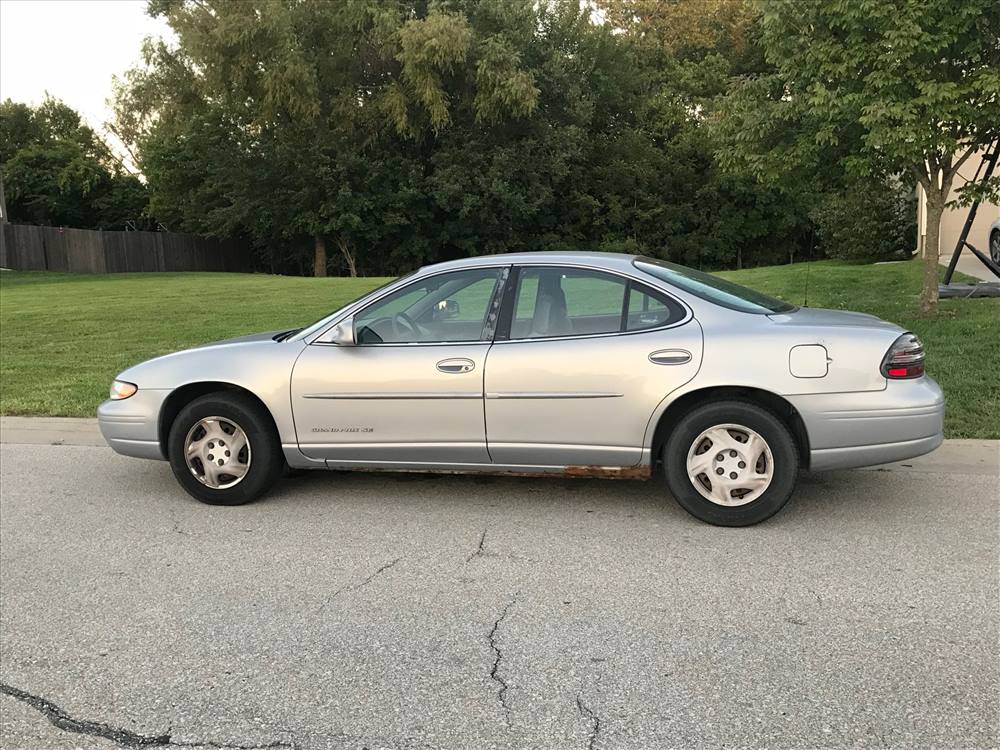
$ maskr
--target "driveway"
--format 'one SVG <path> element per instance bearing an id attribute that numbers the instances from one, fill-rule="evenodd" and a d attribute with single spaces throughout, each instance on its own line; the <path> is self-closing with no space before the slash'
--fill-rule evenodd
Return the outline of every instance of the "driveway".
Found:
<path id="1" fill-rule="evenodd" d="M 959 260 L 956 266 L 956 270 L 981 281 L 998 282 L 997 278 L 974 254 L 967 250 L 963 250 L 959 257 Z M 949 265 L 952 255 L 952 249 L 947 252 L 939 256 L 939 264 L 945 268 Z M 988 247 L 984 246 L 981 251 L 988 256 L 989 253 Z"/>
<path id="2" fill-rule="evenodd" d="M 946 747 L 992 747 L 1000 743 L 1000 562 L 1000 488 L 994 450 L 978 461 L 803 476 L 799 492 L 783 513 L 762 526 L 722 530 L 693 521 L 655 483 L 371 474 L 312 474 L 283 482 L 265 501 L 238 509 L 201 506 L 179 491 L 166 464 L 127 459 L 95 446 L 0 445 L 1 745 L 6 748 L 184 747 L 189 748 L 497 748 Z"/>

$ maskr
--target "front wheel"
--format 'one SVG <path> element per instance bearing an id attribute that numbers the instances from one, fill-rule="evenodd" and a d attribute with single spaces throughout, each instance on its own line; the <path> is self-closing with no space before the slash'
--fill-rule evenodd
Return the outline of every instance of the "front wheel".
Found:
<path id="1" fill-rule="evenodd" d="M 174 475 L 188 493 L 202 502 L 214 505 L 239 505 L 251 502 L 267 491 L 284 470 L 285 464 L 279 441 L 269 415 L 253 400 L 239 394 L 221 392 L 206 395 L 194 400 L 182 409 L 172 424 L 168 440 L 168 456 Z"/>
<path id="2" fill-rule="evenodd" d="M 796 483 L 798 468 L 798 453 L 794 440 L 787 427 L 769 411 L 749 402 L 727 401 L 705 404 L 695 408 L 681 419 L 666 442 L 663 459 L 668 487 L 681 506 L 698 519 L 718 526 L 749 526 L 765 520 L 779 511 L 789 499 Z"/>
<path id="3" fill-rule="evenodd" d="M 989 244 L 991 257 L 994 263 L 1000 265 L 1000 231 L 993 231 L 991 235 Z"/>

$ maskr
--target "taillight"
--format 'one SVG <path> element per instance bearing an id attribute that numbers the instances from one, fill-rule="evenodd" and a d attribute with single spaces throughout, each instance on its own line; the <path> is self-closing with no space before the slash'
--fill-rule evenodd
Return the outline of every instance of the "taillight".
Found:
<path id="1" fill-rule="evenodd" d="M 924 374 L 924 350 L 921 342 L 917 336 L 911 333 L 906 333 L 897 338 L 888 351 L 881 364 L 881 374 L 890 379 L 900 379 L 915 378 Z"/>

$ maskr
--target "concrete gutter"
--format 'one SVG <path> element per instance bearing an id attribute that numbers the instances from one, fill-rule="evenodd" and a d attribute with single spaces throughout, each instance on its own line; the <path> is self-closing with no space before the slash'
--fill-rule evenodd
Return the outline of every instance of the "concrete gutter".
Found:
<path id="1" fill-rule="evenodd" d="M 108 446 L 99 430 L 96 418 L 32 417 L 2 416 L 0 420 L 0 443 L 10 443 L 40 445 L 55 445 Z"/>

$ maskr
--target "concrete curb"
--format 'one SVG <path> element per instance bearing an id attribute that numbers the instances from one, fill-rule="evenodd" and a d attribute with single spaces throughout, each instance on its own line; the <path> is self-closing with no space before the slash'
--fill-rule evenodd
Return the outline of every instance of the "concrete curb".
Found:
<path id="1" fill-rule="evenodd" d="M 947 439 L 940 448 L 930 454 L 906 461 L 862 469 L 866 471 L 889 471 L 927 473 L 947 473 L 995 476 L 1000 477 L 1000 440 L 981 440 Z M 67 445 L 107 447 L 100 432 L 95 418 L 26 417 L 4 416 L 0 418 L 0 444 Z"/>
<path id="2" fill-rule="evenodd" d="M 73 445 L 106 447 L 107 444 L 100 432 L 96 418 L 32 417 L 2 416 L 0 420 L 0 443 L 8 443 L 42 445 Z"/>

